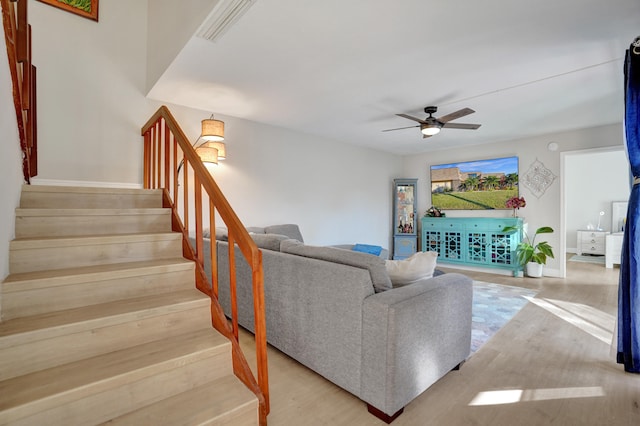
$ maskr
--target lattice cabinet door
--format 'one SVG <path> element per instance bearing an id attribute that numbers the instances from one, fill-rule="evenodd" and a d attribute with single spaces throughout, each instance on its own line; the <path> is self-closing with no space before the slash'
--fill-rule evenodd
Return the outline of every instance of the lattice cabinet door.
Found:
<path id="1" fill-rule="evenodd" d="M 441 253 L 441 257 L 449 261 L 456 261 L 454 260 L 462 261 L 464 260 L 463 239 L 463 233 L 459 231 L 445 231 L 443 234 L 443 250 Z"/>
<path id="2" fill-rule="evenodd" d="M 488 234 L 481 232 L 472 232 L 467 234 L 467 262 L 483 263 L 487 263 L 489 257 L 488 242 L 489 238 Z"/>
<path id="3" fill-rule="evenodd" d="M 491 264 L 508 266 L 513 264 L 515 261 L 514 256 L 516 247 L 520 239 L 518 235 L 512 234 L 506 234 L 496 233 L 490 235 L 490 243 L 489 248 L 490 256 L 488 260 Z"/>
<path id="4" fill-rule="evenodd" d="M 442 243 L 442 232 L 438 231 L 425 231 L 423 234 L 423 241 L 422 243 L 423 251 L 431 251 L 439 253 L 440 256 L 442 256 L 444 252 L 444 247 Z"/>

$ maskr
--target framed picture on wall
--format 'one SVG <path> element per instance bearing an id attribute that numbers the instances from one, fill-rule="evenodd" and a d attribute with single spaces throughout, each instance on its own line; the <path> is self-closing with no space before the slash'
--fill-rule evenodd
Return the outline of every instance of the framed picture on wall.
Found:
<path id="1" fill-rule="evenodd" d="M 511 209 L 505 205 L 508 199 L 519 196 L 519 185 L 518 156 L 486 159 L 445 164 L 431 165 L 430 170 L 431 191 L 432 205 L 440 209 L 451 210 L 506 209 Z"/>
<path id="2" fill-rule="evenodd" d="M 41 2 L 67 11 L 92 20 L 98 21 L 98 7 L 99 0 L 38 0 Z"/>

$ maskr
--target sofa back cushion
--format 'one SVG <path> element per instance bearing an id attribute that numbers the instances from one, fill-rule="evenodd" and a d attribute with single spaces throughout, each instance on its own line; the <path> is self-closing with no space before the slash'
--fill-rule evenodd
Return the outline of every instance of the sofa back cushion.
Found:
<path id="1" fill-rule="evenodd" d="M 215 230 L 215 239 L 218 240 L 223 241 L 227 241 L 228 237 L 227 228 L 221 227 L 216 227 Z M 203 237 L 206 238 L 211 238 L 211 233 L 209 228 L 205 228 L 203 231 Z"/>
<path id="2" fill-rule="evenodd" d="M 251 237 L 259 248 L 266 249 L 274 251 L 280 251 L 280 245 L 283 240 L 289 240 L 289 237 L 285 235 L 267 233 L 263 234 L 250 233 Z"/>
<path id="3" fill-rule="evenodd" d="M 292 239 L 298 240 L 300 242 L 304 242 L 304 241 L 299 228 L 297 224 L 282 224 L 280 225 L 274 225 L 268 226 L 264 228 L 265 233 L 285 235 Z"/>
<path id="4" fill-rule="evenodd" d="M 333 247 L 323 247 L 306 245 L 293 239 L 281 241 L 280 248 L 281 252 L 295 255 L 327 261 L 369 270 L 373 286 L 376 292 L 380 292 L 392 288 L 392 284 L 386 271 L 385 260 L 377 256 Z"/>

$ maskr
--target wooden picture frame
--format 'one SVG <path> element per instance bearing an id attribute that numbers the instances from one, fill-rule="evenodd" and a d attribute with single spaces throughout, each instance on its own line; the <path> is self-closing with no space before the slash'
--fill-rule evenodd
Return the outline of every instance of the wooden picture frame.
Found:
<path id="1" fill-rule="evenodd" d="M 99 5 L 98 7 L 99 0 L 39 0 L 39 1 L 75 14 L 93 20 L 98 21 L 98 13 Z"/>

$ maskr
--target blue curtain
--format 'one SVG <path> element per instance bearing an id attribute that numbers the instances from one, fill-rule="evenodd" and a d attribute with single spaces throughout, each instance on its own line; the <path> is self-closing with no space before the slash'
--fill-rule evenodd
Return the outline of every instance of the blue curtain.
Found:
<path id="1" fill-rule="evenodd" d="M 634 182 L 629 199 L 620 270 L 618 298 L 618 331 L 617 362 L 624 365 L 625 372 L 640 373 L 640 217 L 640 37 L 634 41 L 626 53 L 624 70 L 625 94 L 625 114 L 624 118 L 625 140 L 631 171 L 634 177 Z"/>

